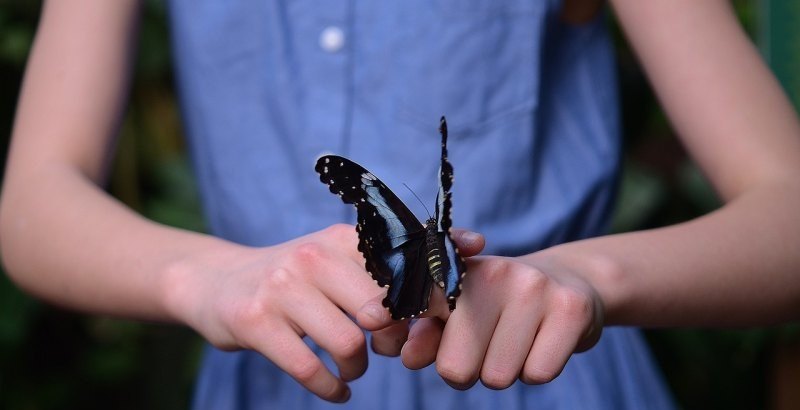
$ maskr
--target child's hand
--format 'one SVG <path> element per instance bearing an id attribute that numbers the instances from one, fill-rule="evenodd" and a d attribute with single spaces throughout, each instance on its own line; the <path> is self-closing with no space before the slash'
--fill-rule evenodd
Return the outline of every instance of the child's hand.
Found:
<path id="1" fill-rule="evenodd" d="M 355 315 L 362 305 L 382 292 L 364 270 L 363 256 L 357 251 L 357 233 L 350 225 L 336 225 L 276 246 L 261 248 L 243 247 L 216 253 L 212 250 L 200 260 L 193 259 L 175 270 L 172 288 L 176 296 L 172 301 L 175 314 L 200 333 L 217 348 L 227 350 L 250 349 L 261 353 L 315 394 L 326 400 L 342 403 L 350 397 L 346 383 L 361 376 L 368 366 L 364 333 L 347 315 Z M 301 339 L 307 335 L 331 355 L 339 370 L 339 376 L 332 373 Z"/>
<path id="2" fill-rule="evenodd" d="M 565 268 L 549 261 L 538 265 L 535 254 L 521 258 L 511 258 L 490 256 L 469 258 L 463 293 L 458 300 L 456 309 L 450 314 L 441 294 L 434 289 L 438 301 L 432 301 L 432 309 L 412 326 L 401 352 L 404 364 L 411 369 L 418 369 L 435 362 L 439 373 L 448 384 L 457 389 L 468 389 L 479 379 L 488 387 L 495 389 L 507 388 L 518 378 L 529 385 L 549 382 L 559 374 L 572 353 L 589 349 L 599 338 L 603 324 L 603 307 L 597 292 L 585 281 Z"/>

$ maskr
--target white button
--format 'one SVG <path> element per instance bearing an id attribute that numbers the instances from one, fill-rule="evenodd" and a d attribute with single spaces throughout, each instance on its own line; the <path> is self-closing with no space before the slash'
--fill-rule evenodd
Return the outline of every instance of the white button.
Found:
<path id="1" fill-rule="evenodd" d="M 332 53 L 338 52 L 344 46 L 345 40 L 344 33 L 341 28 L 335 26 L 331 26 L 326 28 L 321 32 L 319 40 L 320 46 L 325 51 Z"/>

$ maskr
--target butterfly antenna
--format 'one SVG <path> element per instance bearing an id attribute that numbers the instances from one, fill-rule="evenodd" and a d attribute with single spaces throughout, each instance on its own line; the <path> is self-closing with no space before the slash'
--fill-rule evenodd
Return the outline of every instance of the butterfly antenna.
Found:
<path id="1" fill-rule="evenodd" d="M 432 217 L 429 211 L 422 201 L 417 195 L 407 184 L 403 183 L 403 184 L 413 195 L 420 203 L 426 211 L 430 219 Z"/>

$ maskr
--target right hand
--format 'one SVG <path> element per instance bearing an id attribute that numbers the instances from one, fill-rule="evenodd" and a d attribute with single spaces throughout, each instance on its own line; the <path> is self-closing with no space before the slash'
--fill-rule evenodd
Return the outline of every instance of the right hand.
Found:
<path id="1" fill-rule="evenodd" d="M 174 314 L 201 334 L 216 347 L 225 350 L 252 349 L 262 354 L 315 394 L 328 401 L 346 402 L 351 393 L 346 383 L 359 377 L 366 371 L 367 359 L 364 333 L 347 315 L 354 317 L 363 304 L 384 292 L 365 271 L 363 257 L 357 250 L 357 234 L 351 225 L 335 225 L 323 230 L 274 246 L 263 248 L 236 247 L 234 251 L 204 254 L 173 270 L 169 300 Z M 339 377 L 333 374 L 301 339 L 307 335 L 329 353 L 338 367 Z"/>

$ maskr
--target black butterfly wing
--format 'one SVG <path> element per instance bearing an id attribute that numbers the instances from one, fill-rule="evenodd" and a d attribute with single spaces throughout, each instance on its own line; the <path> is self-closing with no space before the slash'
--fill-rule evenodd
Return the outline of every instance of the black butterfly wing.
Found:
<path id="1" fill-rule="evenodd" d="M 427 309 L 431 284 L 431 280 L 422 254 L 424 250 L 425 232 L 423 226 L 408 208 L 374 175 L 359 165 L 345 158 L 338 156 L 331 155 L 321 157 L 317 162 L 315 169 L 320 175 L 321 181 L 327 184 L 331 192 L 340 196 L 345 203 L 354 204 L 357 210 L 358 218 L 357 230 L 359 237 L 358 249 L 366 259 L 366 268 L 381 287 L 388 287 L 387 296 L 382 302 L 390 311 L 394 319 L 416 316 Z"/>
<path id="2" fill-rule="evenodd" d="M 444 292 L 451 310 L 455 309 L 456 298 L 461 294 L 461 285 L 463 277 L 466 272 L 466 265 L 462 257 L 458 254 L 458 250 L 450 234 L 450 229 L 452 225 L 451 214 L 452 203 L 450 190 L 452 187 L 454 171 L 447 158 L 447 138 L 448 134 L 446 120 L 442 117 L 440 123 L 440 131 L 442 139 L 442 146 L 439 187 L 436 206 L 436 216 L 437 230 L 439 237 L 439 244 L 443 243 L 447 262 L 443 262 L 444 266 Z"/>
<path id="3" fill-rule="evenodd" d="M 387 259 L 393 262 L 394 272 L 403 272 L 403 274 L 395 274 L 391 284 L 388 288 L 387 295 L 382 304 L 388 308 L 393 319 L 398 320 L 417 316 L 428 309 L 429 299 L 433 281 L 428 272 L 428 266 L 424 257 L 424 237 L 412 240 L 389 252 Z"/>

